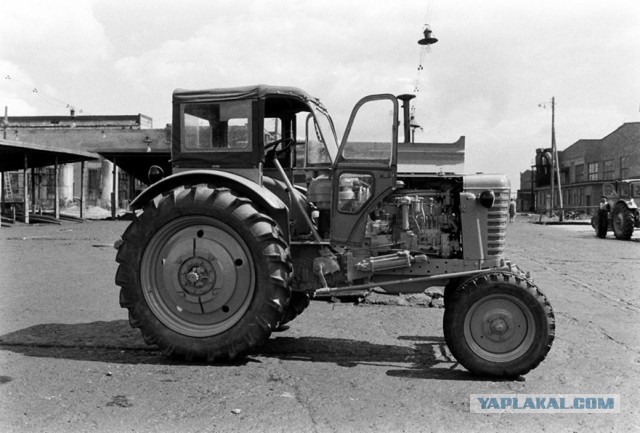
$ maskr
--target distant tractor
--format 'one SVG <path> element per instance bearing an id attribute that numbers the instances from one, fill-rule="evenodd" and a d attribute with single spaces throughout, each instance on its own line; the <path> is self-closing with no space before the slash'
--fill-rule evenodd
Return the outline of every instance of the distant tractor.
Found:
<path id="1" fill-rule="evenodd" d="M 640 179 L 632 179 L 603 184 L 603 193 L 600 205 L 600 208 L 592 218 L 591 223 L 595 231 L 598 238 L 605 238 L 609 230 L 613 231 L 616 238 L 622 240 L 628 240 L 632 237 L 635 228 L 640 228 L 640 213 L 635 200 L 640 198 Z"/>
<path id="2" fill-rule="evenodd" d="M 431 286 L 444 286 L 444 337 L 453 356 L 472 373 L 507 378 L 527 373 L 545 359 L 555 335 L 555 319 L 548 300 L 525 273 L 505 259 L 504 252 L 510 185 L 505 175 L 461 175 L 448 171 L 446 161 L 460 156 L 461 146 L 433 146 L 409 143 L 410 123 L 407 95 L 370 95 L 357 102 L 340 145 L 331 118 L 319 100 L 294 87 L 258 86 L 173 92 L 172 174 L 155 182 L 131 203 L 137 214 L 118 242 L 116 283 L 121 287 L 120 304 L 128 310 L 131 325 L 140 329 L 146 342 L 158 345 L 166 355 L 188 360 L 225 361 L 245 355 L 267 341 L 272 331 L 300 315 L 314 297 L 341 295 L 381 287 L 391 294 L 419 293 Z M 404 142 L 399 144 L 399 100 L 403 102 Z"/>

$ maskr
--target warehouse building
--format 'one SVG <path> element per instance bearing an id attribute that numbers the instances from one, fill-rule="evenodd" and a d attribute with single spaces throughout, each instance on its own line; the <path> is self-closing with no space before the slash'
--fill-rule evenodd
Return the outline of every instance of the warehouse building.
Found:
<path id="1" fill-rule="evenodd" d="M 564 150 L 558 152 L 559 178 L 556 174 L 553 207 L 551 201 L 551 149 L 537 149 L 535 166 L 521 174 L 521 188 L 518 192 L 518 203 L 521 210 L 547 213 L 551 208 L 560 209 L 561 200 L 564 210 L 573 214 L 590 215 L 597 209 L 599 200 L 603 190 L 603 184 L 626 179 L 640 178 L 640 122 L 625 123 L 602 139 L 585 139 L 579 140 Z M 561 196 L 557 191 L 560 184 Z"/>

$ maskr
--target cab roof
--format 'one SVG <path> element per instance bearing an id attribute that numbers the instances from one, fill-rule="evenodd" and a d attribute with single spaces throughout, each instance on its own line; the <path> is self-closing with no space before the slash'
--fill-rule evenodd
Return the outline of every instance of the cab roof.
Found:
<path id="1" fill-rule="evenodd" d="M 318 100 L 299 88 L 286 86 L 277 86 L 261 84 L 258 85 L 198 90 L 176 89 L 173 93 L 173 103 L 190 102 L 214 102 L 263 98 L 269 96 L 289 96 L 301 99 L 307 101 L 313 101 L 319 104 Z"/>

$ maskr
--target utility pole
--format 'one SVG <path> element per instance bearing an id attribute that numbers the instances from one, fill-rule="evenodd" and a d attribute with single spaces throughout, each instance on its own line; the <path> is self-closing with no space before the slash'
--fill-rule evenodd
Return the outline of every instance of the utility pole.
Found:
<path id="1" fill-rule="evenodd" d="M 551 167 L 551 204 L 549 212 L 549 217 L 553 217 L 553 212 L 555 205 L 555 179 L 556 157 L 555 129 L 555 97 L 552 97 L 551 103 L 552 117 L 551 140 L 552 144 Z"/>
<path id="2" fill-rule="evenodd" d="M 552 117 L 551 128 L 551 142 L 552 146 L 551 153 L 551 177 L 550 181 L 551 197 L 549 212 L 549 217 L 553 217 L 555 206 L 555 189 L 556 177 L 557 175 L 558 190 L 560 209 L 559 218 L 561 222 L 564 216 L 563 207 L 563 200 L 561 186 L 560 167 L 556 144 L 555 133 L 555 97 L 552 97 L 551 102 Z M 539 104 L 539 107 L 546 108 L 546 104 Z"/>
<path id="3" fill-rule="evenodd" d="M 552 217 L 555 206 L 555 179 L 557 175 L 559 201 L 560 207 L 559 220 L 563 221 L 564 212 L 563 211 L 563 200 L 561 186 L 560 169 L 555 136 L 555 97 L 552 97 L 551 103 L 552 115 L 552 135 L 551 139 L 552 143 L 552 159 L 551 166 L 552 164 L 551 177 L 551 206 L 550 215 Z"/>
<path id="4" fill-rule="evenodd" d="M 7 137 L 8 118 L 8 106 L 5 106 L 5 111 L 3 125 L 3 139 L 6 139 Z"/>

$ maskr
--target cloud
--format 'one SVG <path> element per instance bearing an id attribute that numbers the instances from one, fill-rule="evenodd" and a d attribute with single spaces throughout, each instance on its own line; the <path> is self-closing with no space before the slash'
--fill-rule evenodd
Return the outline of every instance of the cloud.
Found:
<path id="1" fill-rule="evenodd" d="M 355 102 L 370 93 L 412 93 L 417 81 L 420 91 L 414 102 L 417 120 L 425 130 L 415 135 L 424 141 L 454 142 L 460 134 L 467 136 L 468 166 L 488 172 L 495 164 L 489 155 L 503 151 L 510 170 L 526 170 L 535 149 L 549 142 L 550 113 L 537 107 L 555 96 L 558 104 L 558 148 L 565 148 L 580 138 L 600 138 L 615 129 L 625 120 L 637 120 L 640 60 L 640 20 L 640 3 L 617 0 L 605 3 L 588 0 L 517 2 L 503 0 L 440 2 L 432 0 L 350 2 L 342 0 L 215 0 L 61 1 L 13 0 L 3 2 L 3 24 L 0 28 L 0 53 L 2 72 L 10 67 L 26 85 L 21 88 L 0 83 L 0 96 L 23 114 L 56 114 L 49 99 L 30 94 L 32 85 L 60 101 L 70 100 L 96 114 L 142 113 L 153 117 L 157 126 L 171 121 L 171 92 L 176 88 L 210 88 L 264 83 L 299 86 L 326 103 L 341 134 Z M 440 41 L 424 54 L 422 74 L 417 73 L 422 48 L 416 44 L 427 21 Z"/>
<path id="2" fill-rule="evenodd" d="M 2 3 L 3 20 L 0 29 L 0 57 L 4 60 L 0 72 L 3 78 L 8 74 L 13 78 L 0 87 L 2 102 L 9 105 L 12 115 L 30 115 L 61 114 L 73 106 L 80 108 L 86 102 L 85 97 L 91 93 L 90 89 L 96 82 L 109 59 L 110 45 L 105 36 L 102 25 L 94 17 L 91 2 L 76 0 L 64 0 L 53 2 L 42 0 L 9 0 Z"/>
<path id="3" fill-rule="evenodd" d="M 3 57 L 21 65 L 26 68 L 57 69 L 67 73 L 78 73 L 107 58 L 109 45 L 101 25 L 93 15 L 91 3 L 82 1 L 64 0 L 52 2 L 45 0 L 31 0 L 11 1 L 3 4 L 3 21 L 0 27 L 0 51 Z"/>

